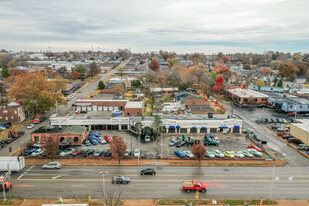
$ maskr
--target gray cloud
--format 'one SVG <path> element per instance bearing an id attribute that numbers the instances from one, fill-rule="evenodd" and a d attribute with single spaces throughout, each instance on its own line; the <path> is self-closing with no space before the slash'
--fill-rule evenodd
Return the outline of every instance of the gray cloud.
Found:
<path id="1" fill-rule="evenodd" d="M 309 2 L 305 0 L 261 0 L 257 1 L 237 0 L 232 1 L 228 0 L 215 1 L 203 0 L 188 1 L 184 0 L 159 0 L 155 1 L 147 0 L 119 0 L 115 1 L 103 0 L 65 0 L 46 0 L 42 1 L 36 0 L 1 0 L 0 5 L 0 23 L 1 27 L 0 38 L 0 45 L 4 48 L 18 50 L 45 50 L 50 46 L 55 50 L 88 49 L 93 45 L 109 50 L 115 50 L 119 47 L 130 47 L 135 51 L 147 51 L 168 48 L 175 51 L 184 52 L 196 49 L 200 51 L 211 52 L 211 46 L 202 44 L 197 46 L 196 42 L 221 42 L 217 47 L 226 52 L 239 49 L 243 51 L 262 51 L 268 49 L 277 50 L 275 42 L 286 42 L 286 49 L 293 51 L 294 45 L 287 42 L 305 41 L 309 43 L 308 12 Z M 254 42 L 271 46 L 264 49 L 254 47 Z M 296 47 L 304 52 L 308 48 Z M 182 43 L 177 45 L 177 42 L 187 42 L 185 47 Z M 226 45 L 221 44 L 226 41 Z"/>

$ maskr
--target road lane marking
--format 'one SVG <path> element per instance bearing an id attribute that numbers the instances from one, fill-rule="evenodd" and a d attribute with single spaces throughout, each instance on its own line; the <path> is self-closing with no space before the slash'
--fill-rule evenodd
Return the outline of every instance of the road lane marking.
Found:
<path id="1" fill-rule="evenodd" d="M 276 181 L 280 179 L 281 178 L 277 177 L 274 179 Z"/>
<path id="2" fill-rule="evenodd" d="M 292 176 L 287 179 L 291 181 L 293 180 L 293 176 Z"/>
<path id="3" fill-rule="evenodd" d="M 72 185 L 72 187 L 84 187 L 86 185 Z"/>
<path id="4" fill-rule="evenodd" d="M 24 176 L 24 174 L 22 174 L 16 179 L 18 180 Z"/>
<path id="5" fill-rule="evenodd" d="M 52 179 L 56 179 L 62 176 L 60 175 L 56 175 L 58 176 L 52 177 Z"/>

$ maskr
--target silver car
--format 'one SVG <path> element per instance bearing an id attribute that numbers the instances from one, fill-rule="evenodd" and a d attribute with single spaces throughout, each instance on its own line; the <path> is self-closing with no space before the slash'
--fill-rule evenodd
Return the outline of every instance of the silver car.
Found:
<path id="1" fill-rule="evenodd" d="M 42 169 L 60 169 L 62 166 L 60 162 L 51 162 L 42 166 Z"/>
<path id="2" fill-rule="evenodd" d="M 206 153 L 206 157 L 211 158 L 215 158 L 215 156 L 212 152 L 207 150 Z"/>
<path id="3" fill-rule="evenodd" d="M 125 176 L 116 176 L 118 177 L 113 177 L 112 180 L 112 184 L 128 184 L 130 182 L 130 178 Z"/>

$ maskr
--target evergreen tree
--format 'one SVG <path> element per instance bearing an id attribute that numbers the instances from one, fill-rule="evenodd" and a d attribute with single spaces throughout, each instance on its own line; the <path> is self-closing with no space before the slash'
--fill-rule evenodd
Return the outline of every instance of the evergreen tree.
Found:
<path id="1" fill-rule="evenodd" d="M 2 70 L 2 77 L 5 78 L 9 76 L 9 73 L 7 67 L 3 67 Z"/>
<path id="2" fill-rule="evenodd" d="M 98 84 L 98 90 L 102 90 L 105 89 L 105 85 L 104 85 L 103 81 L 100 81 Z"/>

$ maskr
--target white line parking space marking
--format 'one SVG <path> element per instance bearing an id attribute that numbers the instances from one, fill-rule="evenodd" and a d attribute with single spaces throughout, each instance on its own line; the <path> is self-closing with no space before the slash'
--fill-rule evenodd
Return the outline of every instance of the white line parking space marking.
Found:
<path id="1" fill-rule="evenodd" d="M 18 179 L 22 178 L 24 174 L 22 174 L 16 179 Z"/>
<path id="2" fill-rule="evenodd" d="M 52 179 L 56 179 L 62 176 L 60 175 L 56 175 L 58 176 L 52 177 Z"/>
<path id="3" fill-rule="evenodd" d="M 21 178 L 28 172 L 33 168 L 36 166 L 34 165 L 31 166 L 31 167 L 18 177 L 17 180 L 19 180 Z"/>

